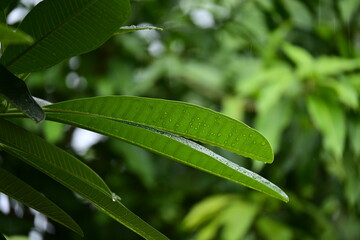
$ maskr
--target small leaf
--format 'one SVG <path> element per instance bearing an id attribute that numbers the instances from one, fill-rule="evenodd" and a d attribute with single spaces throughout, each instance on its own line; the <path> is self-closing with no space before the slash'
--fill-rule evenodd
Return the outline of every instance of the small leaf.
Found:
<path id="1" fill-rule="evenodd" d="M 27 206 L 32 208 L 42 213 L 57 222 L 63 225 L 77 233 L 83 237 L 83 233 L 81 229 L 75 221 L 59 207 L 36 190 L 27 184 L 10 173 L 0 168 L 0 192 L 4 193 L 10 197 L 22 203 Z"/>
<path id="2" fill-rule="evenodd" d="M 149 25 L 140 25 L 138 26 L 133 25 L 129 26 L 124 26 L 120 27 L 120 29 L 115 32 L 114 35 L 116 35 L 126 33 L 142 30 L 152 30 L 163 31 L 163 29 L 161 28 Z"/>
<path id="3" fill-rule="evenodd" d="M 335 91 L 335 92 L 338 96 L 339 100 L 346 105 L 354 109 L 357 109 L 359 104 L 358 96 L 359 96 L 357 91 L 354 87 L 347 83 L 346 78 L 345 81 L 339 81 L 331 79 L 328 79 L 327 81 L 323 83 L 324 86 L 329 88 Z"/>
<path id="4" fill-rule="evenodd" d="M 16 74 L 21 73 L 25 73 L 42 70 L 70 57 L 88 52 L 100 46 L 116 32 L 129 16 L 130 12 L 130 5 L 128 0 L 64 0 L 60 1 L 43 1 L 35 6 L 19 25 L 19 29 L 26 33 L 30 34 L 34 39 L 34 43 L 30 46 L 24 45 L 13 45 L 6 48 L 0 61 L 4 65 L 11 71 Z"/>
<path id="5" fill-rule="evenodd" d="M 4 97 L 23 112 L 23 113 L 31 118 L 37 122 L 39 122 L 45 119 L 45 113 L 36 102 L 31 95 L 24 81 L 15 76 L 2 65 L 0 63 L 0 95 Z"/>
<path id="6" fill-rule="evenodd" d="M 0 42 L 3 44 L 21 44 L 19 43 L 31 44 L 33 41 L 32 37 L 26 34 L 19 30 L 17 30 L 5 24 L 0 23 Z"/>
<path id="7" fill-rule="evenodd" d="M 345 141 L 345 128 L 346 130 L 345 122 L 345 118 L 343 110 L 338 104 L 337 102 L 331 99 L 321 98 L 317 96 L 309 96 L 307 99 L 307 106 L 310 116 L 314 123 L 314 124 L 323 135 L 325 149 L 333 153 L 335 158 L 341 159 L 343 153 Z"/>

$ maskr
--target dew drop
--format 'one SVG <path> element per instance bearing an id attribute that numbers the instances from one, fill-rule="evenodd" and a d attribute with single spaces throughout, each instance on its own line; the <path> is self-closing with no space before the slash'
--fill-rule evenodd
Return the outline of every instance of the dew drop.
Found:
<path id="1" fill-rule="evenodd" d="M 117 200 L 121 200 L 121 197 L 120 197 L 114 193 L 112 193 L 112 201 L 115 202 Z"/>
<path id="2" fill-rule="evenodd" d="M 181 125 L 178 124 L 176 124 L 175 127 L 177 128 Z"/>
<path id="3" fill-rule="evenodd" d="M 246 134 L 243 134 L 243 137 L 246 137 Z"/>
<path id="4" fill-rule="evenodd" d="M 217 136 L 220 137 L 221 135 L 221 133 L 218 133 Z"/>
<path id="5" fill-rule="evenodd" d="M 251 134 L 248 136 L 251 138 L 254 136 Z"/>
<path id="6" fill-rule="evenodd" d="M 263 146 L 265 146 L 265 142 L 264 141 L 260 144 Z"/>
<path id="7" fill-rule="evenodd" d="M 225 139 L 224 144 L 227 144 L 229 142 L 226 140 Z"/>
<path id="8" fill-rule="evenodd" d="M 237 141 L 241 140 L 237 137 L 236 140 Z"/>

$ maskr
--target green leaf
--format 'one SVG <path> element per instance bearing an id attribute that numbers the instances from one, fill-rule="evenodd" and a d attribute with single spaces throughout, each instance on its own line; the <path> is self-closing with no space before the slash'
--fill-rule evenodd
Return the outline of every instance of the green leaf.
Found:
<path id="1" fill-rule="evenodd" d="M 116 35 L 126 33 L 137 31 L 144 30 L 152 30 L 163 31 L 163 29 L 161 28 L 149 25 L 140 25 L 138 26 L 132 25 L 130 26 L 123 26 L 119 29 L 113 34 Z"/>
<path id="2" fill-rule="evenodd" d="M 6 236 L 6 240 L 31 240 L 28 236 L 16 235 L 14 236 Z"/>
<path id="3" fill-rule="evenodd" d="M 39 137 L 3 119 L 0 119 L 0 148 L 15 156 L 43 172 L 86 199 L 108 215 L 140 235 L 147 239 L 168 239 L 129 210 L 119 201 L 119 197 L 110 191 L 108 187 L 100 177 L 86 165 L 71 155 L 59 148 L 48 143 Z"/>
<path id="4" fill-rule="evenodd" d="M 221 229 L 221 239 L 232 240 L 243 239 L 255 217 L 259 210 L 259 202 L 249 202 L 241 199 L 235 195 L 219 195 L 207 198 L 194 206 L 185 218 L 183 223 L 185 228 L 189 230 L 195 230 L 200 229 L 197 235 L 200 240 L 200 236 L 207 236 L 207 238 L 201 238 L 204 239 L 215 239 L 216 233 Z"/>
<path id="5" fill-rule="evenodd" d="M 314 63 L 314 70 L 320 75 L 325 76 L 339 74 L 349 71 L 353 71 L 358 69 L 360 68 L 360 64 L 358 60 L 356 59 L 349 59 L 337 57 L 324 56 L 326 57 L 321 57 L 317 59 Z"/>
<path id="6" fill-rule="evenodd" d="M 199 227 L 204 223 L 209 221 L 215 217 L 220 212 L 233 201 L 237 198 L 233 195 L 217 195 L 209 197 L 193 206 L 192 208 L 183 221 L 184 227 L 187 229 L 195 229 Z"/>
<path id="7" fill-rule="evenodd" d="M 306 77 L 313 73 L 313 69 L 314 60 L 313 58 L 309 52 L 302 48 L 288 43 L 284 43 L 283 48 L 284 53 L 296 64 L 298 74 L 302 77 Z"/>
<path id="8" fill-rule="evenodd" d="M 194 142 L 174 134 L 136 123 L 113 119 L 105 118 L 100 115 L 80 113 L 70 110 L 65 111 L 63 107 L 60 111 L 55 104 L 46 107 L 51 109 L 47 109 L 48 120 L 56 121 L 69 124 L 96 132 L 128 142 L 141 147 L 199 169 L 246 186 L 267 194 L 271 196 L 287 202 L 289 197 L 279 188 L 267 180 L 257 174 L 239 166 L 232 162 L 220 156 L 206 148 Z M 85 110 L 86 102 L 82 105 Z M 102 109 L 105 105 L 99 105 Z M 95 105 L 92 106 L 100 110 Z"/>
<path id="9" fill-rule="evenodd" d="M 345 119 L 344 113 L 342 108 L 334 100 L 323 98 L 316 96 L 309 96 L 307 99 L 307 107 L 312 120 L 313 120 L 314 124 L 319 130 L 322 134 L 324 139 L 324 145 L 325 149 L 333 153 L 335 158 L 341 159 L 343 153 L 345 141 L 346 132 Z"/>
<path id="10" fill-rule="evenodd" d="M 348 79 L 344 79 L 344 81 L 339 81 L 331 79 L 327 79 L 327 81 L 323 83 L 323 86 L 327 87 L 333 90 L 337 95 L 340 101 L 346 105 L 354 109 L 357 109 L 359 104 L 358 95 L 359 97 L 357 90 L 346 81 Z"/>
<path id="11" fill-rule="evenodd" d="M 37 122 L 39 122 L 45 119 L 45 114 L 43 111 L 33 98 L 30 93 L 24 81 L 15 76 L 2 65 L 0 63 L 0 96 L 4 97 L 23 112 L 26 115 L 33 119 Z"/>
<path id="12" fill-rule="evenodd" d="M 42 213 L 57 222 L 67 227 L 82 236 L 84 235 L 81 229 L 75 221 L 59 207 L 43 195 L 21 180 L 16 177 L 10 173 L 0 168 L 0 192 L 4 193 L 10 197 L 17 200 L 25 205 L 34 209 Z"/>
<path id="13" fill-rule="evenodd" d="M 6 240 L 6 239 L 2 234 L 1 232 L 0 234 L 0 240 Z"/>
<path id="14" fill-rule="evenodd" d="M 95 97 L 62 102 L 47 106 L 45 111 L 70 113 L 95 118 L 102 118 L 123 121 L 142 125 L 173 133 L 188 138 L 222 148 L 247 157 L 269 163 L 273 162 L 273 153 L 271 147 L 265 137 L 255 130 L 241 122 L 209 109 L 188 103 L 158 99 L 145 98 L 128 96 L 109 96 L 105 97 Z"/>
<path id="15" fill-rule="evenodd" d="M 4 24 L 0 23 L 0 42 L 3 44 L 18 44 L 22 43 L 27 44 L 31 44 L 33 41 L 32 37 L 26 34 L 21 31 L 17 30 L 17 31 L 13 28 Z"/>
<path id="16" fill-rule="evenodd" d="M 36 71 L 44 69 L 72 56 L 88 52 L 100 46 L 116 32 L 129 16 L 130 12 L 129 0 L 63 0 L 61 1 L 42 1 L 32 9 L 19 26 L 19 29 L 27 33 L 33 37 L 35 41 L 31 46 L 23 45 L 9 46 L 4 52 L 1 61 L 8 69 L 14 73 L 24 73 Z"/>
<path id="17" fill-rule="evenodd" d="M 356 157 L 359 157 L 360 155 L 360 127 L 359 114 L 358 114 L 353 117 L 349 119 L 349 124 L 348 122 L 349 129 L 348 127 L 349 135 L 349 143 Z"/>

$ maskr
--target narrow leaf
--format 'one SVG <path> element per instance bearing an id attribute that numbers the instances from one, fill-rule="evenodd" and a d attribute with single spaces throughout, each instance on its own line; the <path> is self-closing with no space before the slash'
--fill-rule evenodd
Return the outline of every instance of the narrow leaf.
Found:
<path id="1" fill-rule="evenodd" d="M 241 122 L 209 109 L 188 103 L 158 99 L 145 98 L 128 96 L 109 96 L 107 97 L 97 97 L 67 101 L 46 106 L 45 110 L 83 115 L 91 117 L 104 118 L 129 122 L 146 126 L 173 133 L 188 138 L 222 148 L 247 157 L 269 163 L 273 162 L 273 153 L 270 145 L 263 135 Z"/>
<path id="2" fill-rule="evenodd" d="M 191 166 L 218 176 L 241 184 L 287 202 L 289 197 L 279 188 L 267 180 L 257 174 L 239 166 L 232 162 L 220 156 L 206 148 L 194 142 L 174 134 L 146 126 L 134 123 L 117 120 L 116 121 L 91 115 L 82 115 L 78 113 L 65 113 L 47 112 L 48 119 L 55 121 L 69 124 L 90 130 L 131 143 L 157 153 Z"/>
<path id="3" fill-rule="evenodd" d="M 6 240 L 6 239 L 2 233 L 0 233 L 0 240 Z"/>
<path id="4" fill-rule="evenodd" d="M 63 0 L 61 1 L 42 1 L 32 9 L 19 26 L 19 29 L 29 34 L 34 38 L 35 42 L 31 46 L 23 45 L 10 46 L 5 50 L 0 62 L 14 73 L 24 73 L 36 71 L 44 69 L 72 56 L 88 52 L 100 46 L 116 32 L 129 16 L 130 12 L 129 0 Z"/>
<path id="5" fill-rule="evenodd" d="M 16 32 L 14 28 L 10 27 L 5 24 L 0 23 L 0 42 L 3 44 L 18 44 L 22 43 L 27 44 L 31 44 L 33 41 L 32 37 L 18 30 Z"/>
<path id="6" fill-rule="evenodd" d="M 25 114 L 37 122 L 39 122 L 45 119 L 45 113 L 36 102 L 31 95 L 24 81 L 20 79 L 10 72 L 4 66 L 0 64 L 0 95 L 6 98 L 11 103 L 18 108 Z"/>
<path id="7" fill-rule="evenodd" d="M 17 200 L 25 205 L 34 209 L 42 213 L 57 222 L 63 225 L 77 233 L 83 237 L 83 233 L 81 229 L 75 221 L 59 207 L 43 195 L 29 185 L 10 173 L 0 168 L 0 192 L 4 193 L 10 197 Z"/>
<path id="8" fill-rule="evenodd" d="M 0 148 L 15 156 L 43 172 L 86 199 L 108 215 L 140 235 L 147 239 L 161 240 L 167 238 L 149 225 L 125 207 L 120 201 L 116 194 L 112 193 L 108 187 L 100 177 L 86 165 L 71 155 L 59 148 L 48 143 L 39 137 L 17 126 L 6 120 L 0 119 Z"/>

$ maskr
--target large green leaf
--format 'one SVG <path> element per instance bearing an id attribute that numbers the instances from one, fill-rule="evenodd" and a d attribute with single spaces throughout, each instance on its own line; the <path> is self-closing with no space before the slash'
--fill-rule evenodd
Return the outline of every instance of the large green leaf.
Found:
<path id="1" fill-rule="evenodd" d="M 20 31 L 15 31 L 15 29 L 4 24 L 0 23 L 0 42 L 3 44 L 17 44 L 22 43 L 31 44 L 33 41 L 32 37 Z"/>
<path id="2" fill-rule="evenodd" d="M 9 46 L 5 51 L 0 61 L 11 71 L 15 73 L 24 73 L 36 71 L 47 68 L 69 57 L 90 51 L 100 46 L 116 32 L 129 16 L 130 12 L 129 0 L 47 0 L 40 3 L 33 8 L 20 25 L 19 29 L 27 33 L 33 37 L 35 41 L 31 46 L 23 45 Z"/>
<path id="3" fill-rule="evenodd" d="M 0 191 L 22 203 L 27 206 L 32 208 L 42 213 L 57 222 L 67 227 L 82 236 L 84 235 L 81 229 L 75 221 L 59 207 L 43 195 L 29 185 L 10 173 L 0 168 Z"/>
<path id="4" fill-rule="evenodd" d="M 86 165 L 71 155 L 57 147 L 48 143 L 39 137 L 3 119 L 0 119 L 0 148 L 6 151 L 38 169 L 56 180 L 92 203 L 105 213 L 147 239 L 168 239 L 129 210 L 119 201 L 119 197 L 110 191 L 108 187 L 99 176 Z"/>
<path id="5" fill-rule="evenodd" d="M 64 105 L 60 103 L 47 106 L 47 119 L 60 122 L 66 123 L 93 131 L 125 141 L 139 146 L 183 163 L 224 178 L 244 185 L 257 190 L 284 201 L 288 201 L 288 198 L 284 192 L 272 183 L 257 174 L 239 166 L 204 147 L 183 137 L 146 125 L 102 116 L 101 114 L 91 114 L 84 112 L 77 112 L 69 109 L 65 110 Z M 85 110 L 86 101 L 80 101 L 83 110 Z M 101 112 L 97 106 L 102 108 L 107 107 L 104 105 L 92 105 Z M 189 113 L 193 106 L 189 104 Z M 115 99 L 111 97 L 109 98 L 98 98 L 101 99 Z M 57 109 L 60 104 L 62 106 L 61 110 Z M 133 108 L 136 114 L 139 109 Z M 129 116 L 135 114 L 130 111 Z M 78 101 L 72 101 L 73 105 Z M 221 114 L 217 113 L 219 116 L 223 117 Z M 111 108 L 112 113 L 115 110 Z M 167 114 L 171 114 L 170 110 Z"/>
<path id="6" fill-rule="evenodd" d="M 45 113 L 43 111 L 33 98 L 30 93 L 24 81 L 15 76 L 2 65 L 0 63 L 0 96 L 4 97 L 8 100 L 25 114 L 33 119 L 38 122 L 42 121 L 45 117 Z"/>
<path id="7" fill-rule="evenodd" d="M 260 133 L 241 122 L 209 109 L 188 103 L 158 99 L 146 98 L 127 96 L 108 96 L 106 97 L 96 97 L 62 102 L 47 106 L 46 111 L 53 111 L 83 115 L 94 118 L 103 118 L 124 121 L 139 124 L 173 133 L 191 139 L 216 146 L 250 158 L 270 163 L 273 161 L 273 153 L 270 145 L 266 139 Z"/>

